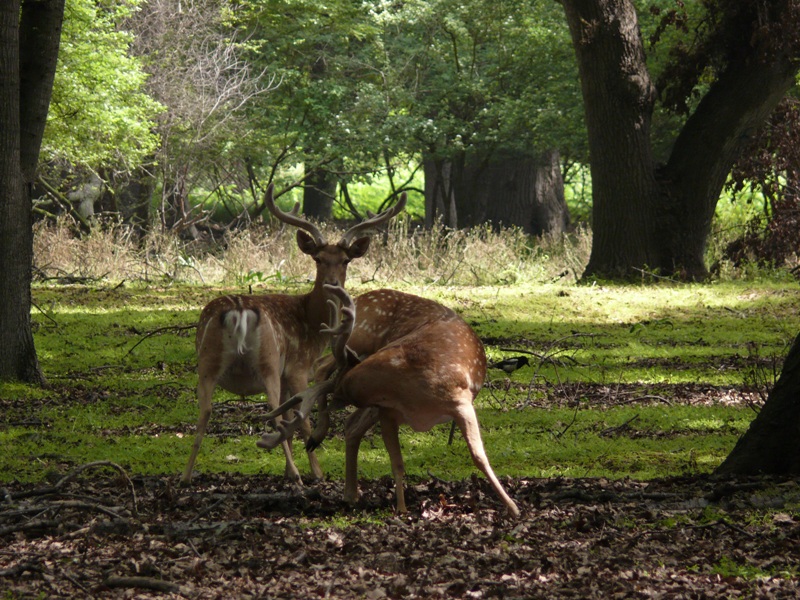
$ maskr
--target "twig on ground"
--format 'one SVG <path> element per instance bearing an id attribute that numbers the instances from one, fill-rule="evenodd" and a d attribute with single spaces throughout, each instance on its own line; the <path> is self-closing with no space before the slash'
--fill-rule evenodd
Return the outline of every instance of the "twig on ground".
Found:
<path id="1" fill-rule="evenodd" d="M 150 337 L 166 332 L 179 332 L 196 328 L 196 323 L 191 325 L 177 326 L 169 326 L 158 328 L 146 334 L 132 347 L 128 351 L 125 355 L 125 358 L 132 353 L 134 349 Z"/>

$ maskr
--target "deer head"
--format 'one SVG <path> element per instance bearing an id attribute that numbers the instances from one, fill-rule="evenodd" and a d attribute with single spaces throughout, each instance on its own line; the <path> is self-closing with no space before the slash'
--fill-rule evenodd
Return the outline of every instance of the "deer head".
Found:
<path id="1" fill-rule="evenodd" d="M 317 264 L 316 285 L 321 286 L 326 284 L 344 286 L 348 264 L 351 260 L 362 257 L 368 250 L 371 238 L 367 236 L 356 237 L 361 233 L 378 228 L 403 210 L 407 202 L 407 195 L 403 192 L 395 204 L 382 212 L 355 225 L 348 229 L 336 244 L 329 244 L 318 228 L 312 223 L 298 215 L 300 206 L 298 202 L 289 213 L 278 208 L 274 201 L 274 184 L 270 184 L 265 194 L 265 203 L 270 212 L 280 221 L 298 228 L 297 234 L 297 244 L 302 252 L 312 257 Z"/>

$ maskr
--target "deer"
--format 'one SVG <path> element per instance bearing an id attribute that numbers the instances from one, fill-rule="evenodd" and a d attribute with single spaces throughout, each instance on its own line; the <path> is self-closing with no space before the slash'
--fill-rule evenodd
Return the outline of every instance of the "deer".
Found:
<path id="1" fill-rule="evenodd" d="M 294 419 L 273 423 L 276 430 L 263 435 L 259 443 L 263 448 L 274 448 L 292 434 L 317 406 L 318 422 L 305 447 L 314 450 L 327 435 L 331 411 L 350 405 L 357 407 L 345 424 L 346 460 L 344 501 L 353 504 L 358 498 L 357 457 L 361 439 L 376 422 L 380 422 L 382 435 L 390 460 L 395 486 L 397 513 L 407 512 L 404 491 L 405 470 L 398 435 L 400 425 L 406 424 L 416 431 L 427 431 L 437 424 L 454 421 L 463 434 L 474 464 L 484 474 L 512 517 L 517 518 L 521 513 L 494 473 L 485 451 L 473 402 L 484 382 L 487 362 L 483 344 L 467 323 L 451 309 L 431 300 L 389 289 L 371 291 L 352 299 L 342 286 L 324 286 L 332 296 L 329 300 L 332 324 L 323 328 L 332 335 L 332 354 L 319 365 L 315 384 L 265 417 L 271 419 L 299 405 Z M 339 323 L 333 321 L 340 304 Z"/>
<path id="2" fill-rule="evenodd" d="M 212 397 L 216 386 L 243 397 L 266 392 L 272 410 L 278 408 L 282 402 L 307 388 L 314 364 L 328 346 L 329 338 L 323 326 L 328 317 L 328 298 L 324 285 L 344 286 L 348 264 L 353 260 L 364 256 L 370 246 L 370 238 L 362 234 L 379 227 L 401 212 L 407 203 L 406 193 L 401 194 L 394 205 L 349 228 L 336 244 L 329 243 L 314 224 L 298 215 L 299 203 L 289 212 L 281 211 L 274 202 L 274 187 L 271 183 L 265 194 L 265 205 L 279 221 L 298 228 L 296 238 L 299 249 L 316 262 L 316 275 L 312 289 L 307 294 L 229 295 L 213 299 L 202 309 L 197 326 L 196 341 L 198 379 L 197 392 L 199 415 L 194 441 L 186 468 L 181 478 L 181 485 L 188 485 L 191 481 L 194 466 L 212 411 Z M 300 475 L 292 457 L 291 439 L 281 441 L 286 460 L 284 477 L 302 486 Z M 322 478 L 322 471 L 312 448 L 307 453 L 312 476 Z M 301 429 L 304 436 L 310 434 L 310 427 L 306 423 Z"/>

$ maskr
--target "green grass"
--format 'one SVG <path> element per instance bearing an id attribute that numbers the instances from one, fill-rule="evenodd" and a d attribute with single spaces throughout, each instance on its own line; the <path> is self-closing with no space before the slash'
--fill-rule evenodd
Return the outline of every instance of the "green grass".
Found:
<path id="1" fill-rule="evenodd" d="M 458 310 L 486 341 L 490 360 L 520 352 L 531 353 L 531 365 L 509 375 L 493 369 L 477 403 L 487 453 L 500 476 L 646 478 L 711 472 L 727 454 L 755 414 L 743 399 L 758 371 L 766 381 L 800 328 L 800 289 L 796 283 L 777 280 L 686 285 L 594 286 L 524 284 L 469 287 L 406 284 L 402 289 L 438 300 Z M 194 330 L 174 328 L 193 325 L 204 302 L 228 290 L 194 287 L 110 286 L 35 286 L 32 298 L 44 312 L 34 311 L 36 349 L 51 387 L 44 389 L 17 384 L 1 383 L 0 481 L 39 481 L 48 473 L 95 460 L 113 460 L 135 474 L 179 474 L 191 447 L 197 414 L 194 392 Z M 265 426 L 256 415 L 231 421 L 216 411 L 195 468 L 205 472 L 283 473 L 282 453 L 265 453 L 254 446 Z M 401 437 L 409 478 L 461 479 L 476 473 L 460 434 L 448 445 L 449 425 L 424 433 L 403 432 Z M 362 443 L 359 466 L 364 477 L 382 477 L 391 472 L 379 434 Z M 344 451 L 342 439 L 332 436 L 318 453 L 324 470 L 333 478 L 343 478 Z M 689 402 L 686 386 L 711 387 L 733 402 Z M 236 400 L 238 416 L 249 414 L 234 396 L 219 391 L 216 401 Z M 309 472 L 299 443 L 294 446 L 301 471 Z M 371 288 L 354 281 L 354 293 Z"/>

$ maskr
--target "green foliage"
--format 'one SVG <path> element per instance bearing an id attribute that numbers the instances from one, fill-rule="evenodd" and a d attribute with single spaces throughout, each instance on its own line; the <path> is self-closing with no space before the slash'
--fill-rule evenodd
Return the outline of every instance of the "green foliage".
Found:
<path id="1" fill-rule="evenodd" d="M 83 0 L 67 0 L 61 46 L 43 146 L 43 160 L 59 158 L 76 165 L 86 165 L 92 168 L 104 166 L 131 168 L 136 167 L 155 151 L 160 139 L 154 132 L 154 119 L 163 108 L 144 92 L 145 76 L 140 60 L 128 54 L 133 35 L 121 29 L 121 24 L 138 6 L 140 0 L 105 0 L 98 2 Z"/>

